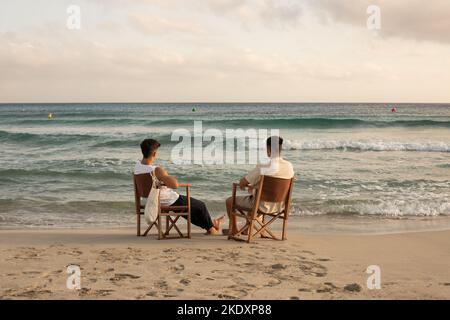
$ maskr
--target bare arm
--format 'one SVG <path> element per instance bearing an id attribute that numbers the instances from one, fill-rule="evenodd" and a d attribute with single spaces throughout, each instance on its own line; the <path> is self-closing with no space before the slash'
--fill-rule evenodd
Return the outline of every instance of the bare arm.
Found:
<path id="1" fill-rule="evenodd" d="M 156 177 L 168 187 L 172 189 L 177 189 L 179 186 L 179 184 L 176 178 L 169 175 L 163 168 L 159 167 L 157 167 L 155 171 Z"/>

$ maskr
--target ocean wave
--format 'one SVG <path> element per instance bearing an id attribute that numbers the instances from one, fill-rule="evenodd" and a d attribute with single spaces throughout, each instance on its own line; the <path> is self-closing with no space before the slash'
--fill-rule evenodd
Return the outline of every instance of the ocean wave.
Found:
<path id="1" fill-rule="evenodd" d="M 17 132 L 13 132 L 0 130 L 0 142 L 10 142 L 23 143 L 32 142 L 37 144 L 35 145 L 41 145 L 58 143 L 79 142 L 94 140 L 99 138 L 98 136 L 85 134 L 61 134 L 57 133 L 53 134 L 46 133 L 40 134 L 35 133 Z"/>
<path id="2" fill-rule="evenodd" d="M 62 179 L 83 179 L 87 182 L 94 182 L 103 179 L 121 179 L 123 180 L 130 179 L 131 171 L 131 165 L 128 171 L 119 172 L 112 170 L 102 170 L 94 171 L 86 165 L 86 167 L 73 170 L 68 169 L 63 171 L 50 169 L 30 169 L 26 170 L 20 169 L 6 169 L 0 170 L 0 183 L 4 182 L 8 184 L 17 183 L 23 183 L 17 179 L 25 178 L 29 180 L 33 178 L 39 178 L 41 179 L 45 177 L 55 180 Z"/>
<path id="3" fill-rule="evenodd" d="M 379 128 L 392 127 L 441 127 L 450 128 L 450 121 L 420 120 L 368 120 L 348 118 L 274 118 L 258 119 L 251 118 L 247 119 L 218 121 L 218 123 L 224 122 L 228 125 L 232 124 L 232 127 L 237 127 L 241 126 L 248 127 L 256 126 L 256 127 L 287 128 L 339 128 L 347 128 L 360 127 L 364 128 L 375 127 Z"/>
<path id="4" fill-rule="evenodd" d="M 376 216 L 392 218 L 405 217 L 427 217 L 450 216 L 450 203 L 444 199 L 431 201 L 421 200 L 413 201 L 412 200 L 400 200 L 371 201 L 373 202 L 361 201 L 354 201 L 354 203 L 332 204 L 325 203 L 320 205 L 303 205 L 300 200 L 298 206 L 295 205 L 296 201 L 294 200 L 293 215 L 307 216 L 328 215 L 343 215 Z"/>
<path id="5" fill-rule="evenodd" d="M 384 141 L 361 141 L 339 140 L 324 140 L 302 141 L 295 141 L 287 140 L 285 146 L 286 150 L 332 150 L 355 151 L 407 151 L 430 152 L 450 152 L 450 143 L 440 142 L 400 142 L 390 141 L 392 142 Z"/>
<path id="6" fill-rule="evenodd" d="M 356 127 L 367 128 L 408 127 L 437 127 L 450 128 L 450 121 L 425 119 L 417 120 L 409 120 L 403 119 L 391 120 L 347 118 L 323 118 L 319 117 L 311 118 L 304 117 L 290 118 L 274 118 L 266 117 L 262 118 L 249 117 L 235 118 L 231 117 L 214 119 L 201 117 L 196 117 L 189 115 L 184 116 L 180 115 L 179 117 L 153 119 L 147 115 L 140 118 L 91 118 L 87 119 L 81 118 L 74 119 L 68 118 L 54 120 L 50 122 L 46 119 L 11 119 L 11 123 L 22 125 L 50 125 L 53 127 L 59 125 L 88 126 L 114 126 L 119 127 L 137 125 L 148 127 L 156 126 L 179 127 L 191 127 L 194 121 L 202 121 L 205 125 L 215 127 L 238 128 L 260 127 L 265 128 L 316 128 L 320 129 L 325 128 L 352 128 Z"/>
<path id="7" fill-rule="evenodd" d="M 322 140 L 286 140 L 285 147 L 286 150 L 332 150 L 355 151 L 407 151 L 430 152 L 450 152 L 450 143 L 441 141 L 415 142 L 407 142 L 376 140 Z M 88 134 L 55 134 L 44 133 L 40 134 L 32 133 L 0 131 L 0 142 L 17 143 L 39 146 L 61 146 L 73 144 L 85 143 L 88 147 L 97 148 L 125 148 L 129 147 L 138 148 L 140 141 L 145 137 L 141 134 L 139 134 L 118 138 L 119 137 Z M 164 133 L 149 133 L 149 136 L 159 140 L 162 145 L 173 145 L 178 143 L 178 141 L 172 141 L 170 134 Z M 204 142 L 205 146 L 210 143 Z"/>
<path id="8" fill-rule="evenodd" d="M 99 134 L 78 134 L 56 133 L 39 133 L 13 132 L 0 130 L 0 142 L 20 144 L 25 144 L 35 146 L 62 146 L 72 144 L 78 144 L 83 143 L 88 144 L 89 147 L 100 148 L 108 147 L 115 148 L 131 147 L 136 148 L 145 137 L 144 135 L 140 134 L 133 135 L 119 138 L 114 136 L 110 136 Z M 171 137 L 167 134 L 153 133 L 149 132 L 149 136 L 157 139 L 162 143 L 171 143 Z"/>

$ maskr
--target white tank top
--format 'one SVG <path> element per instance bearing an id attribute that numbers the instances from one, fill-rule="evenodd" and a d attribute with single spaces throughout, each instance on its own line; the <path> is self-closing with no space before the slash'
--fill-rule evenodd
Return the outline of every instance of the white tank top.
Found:
<path id="1" fill-rule="evenodd" d="M 178 199 L 179 198 L 179 194 L 172 189 L 164 186 L 161 188 L 160 195 L 160 202 L 162 206 L 170 206 L 174 204 Z M 137 175 L 141 174 L 152 173 L 157 167 L 158 166 L 146 165 L 142 164 L 140 161 L 136 163 L 134 170 L 134 174 Z"/>

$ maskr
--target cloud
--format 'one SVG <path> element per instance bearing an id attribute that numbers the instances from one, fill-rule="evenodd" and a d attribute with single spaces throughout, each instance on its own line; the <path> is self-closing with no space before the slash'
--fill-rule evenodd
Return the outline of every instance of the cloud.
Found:
<path id="1" fill-rule="evenodd" d="M 223 16 L 235 19 L 241 22 L 244 26 L 248 27 L 253 24 L 256 23 L 271 27 L 276 26 L 284 26 L 295 25 L 299 20 L 301 16 L 301 6 L 298 1 L 292 0 L 211 0 L 206 2 L 202 0 L 199 5 L 204 6 L 205 4 L 209 9 L 217 15 Z"/>
<path id="2" fill-rule="evenodd" d="M 446 0 L 435 0 L 431 1 L 413 0 L 345 0 L 341 1 L 333 0 L 310 0 L 309 5 L 310 9 L 314 11 L 323 19 L 365 28 L 368 16 L 366 12 L 369 5 L 378 5 L 381 10 L 382 25 L 380 34 L 385 37 L 395 37 L 419 40 L 442 42 L 443 43 L 450 43 L 450 21 L 449 17 L 450 7 L 450 1 Z"/>
<path id="3" fill-rule="evenodd" d="M 450 50 L 441 36 L 443 25 L 438 12 L 431 15 L 435 20 L 425 19 L 416 23 L 424 27 L 418 28 L 408 16 L 414 16 L 418 8 L 415 1 L 411 0 L 412 8 L 400 0 L 401 7 L 381 0 L 383 36 L 388 38 L 367 36 L 366 30 L 366 2 L 314 0 L 208 0 L 111 0 L 106 12 L 98 7 L 106 4 L 97 0 L 97 6 L 83 6 L 83 28 L 79 31 L 68 31 L 62 23 L 51 16 L 28 25 L 28 19 L 17 14 L 8 31 L 0 34 L 0 101 L 71 101 L 256 101 L 387 101 L 448 101 L 450 75 L 445 71 L 450 62 Z M 403 17 L 393 22 L 391 15 L 404 9 Z M 437 42 L 417 42 L 403 39 L 429 39 L 434 36 Z M 251 32 L 242 32 L 242 24 Z M 318 21 L 317 16 L 322 17 L 324 22 Z"/>
<path id="4" fill-rule="evenodd" d="M 198 24 L 190 22 L 169 20 L 161 17 L 153 16 L 141 13 L 130 13 L 128 17 L 132 27 L 141 32 L 148 35 L 163 35 L 172 33 L 176 33 L 196 35 L 204 34 L 205 32 Z"/>

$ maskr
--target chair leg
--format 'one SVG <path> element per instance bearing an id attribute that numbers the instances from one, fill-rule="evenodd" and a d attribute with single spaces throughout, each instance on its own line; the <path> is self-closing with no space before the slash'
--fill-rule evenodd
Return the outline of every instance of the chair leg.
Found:
<path id="1" fill-rule="evenodd" d="M 140 237 L 141 235 L 141 215 L 139 214 L 137 214 L 137 236 Z"/>
<path id="2" fill-rule="evenodd" d="M 158 215 L 158 240 L 162 240 L 163 235 L 162 234 L 162 222 L 161 215 Z"/>
<path id="3" fill-rule="evenodd" d="M 282 239 L 283 241 L 287 240 L 287 220 L 285 216 L 283 219 L 283 224 Z"/>
<path id="4" fill-rule="evenodd" d="M 170 217 L 168 216 L 166 216 L 166 228 L 165 235 L 168 236 L 170 231 L 169 228 L 169 221 Z"/>
<path id="5" fill-rule="evenodd" d="M 234 234 L 232 232 L 233 224 L 232 222 L 234 217 L 233 212 L 234 211 L 232 211 L 229 216 L 229 223 L 228 236 L 228 240 L 234 239 L 233 238 Z"/>
<path id="6" fill-rule="evenodd" d="M 189 211 L 187 226 L 188 239 L 191 239 L 191 214 Z"/>
<path id="7" fill-rule="evenodd" d="M 253 228 L 254 220 L 252 219 L 249 224 L 247 232 L 248 232 L 248 238 L 247 242 L 250 243 L 252 240 Z"/>

